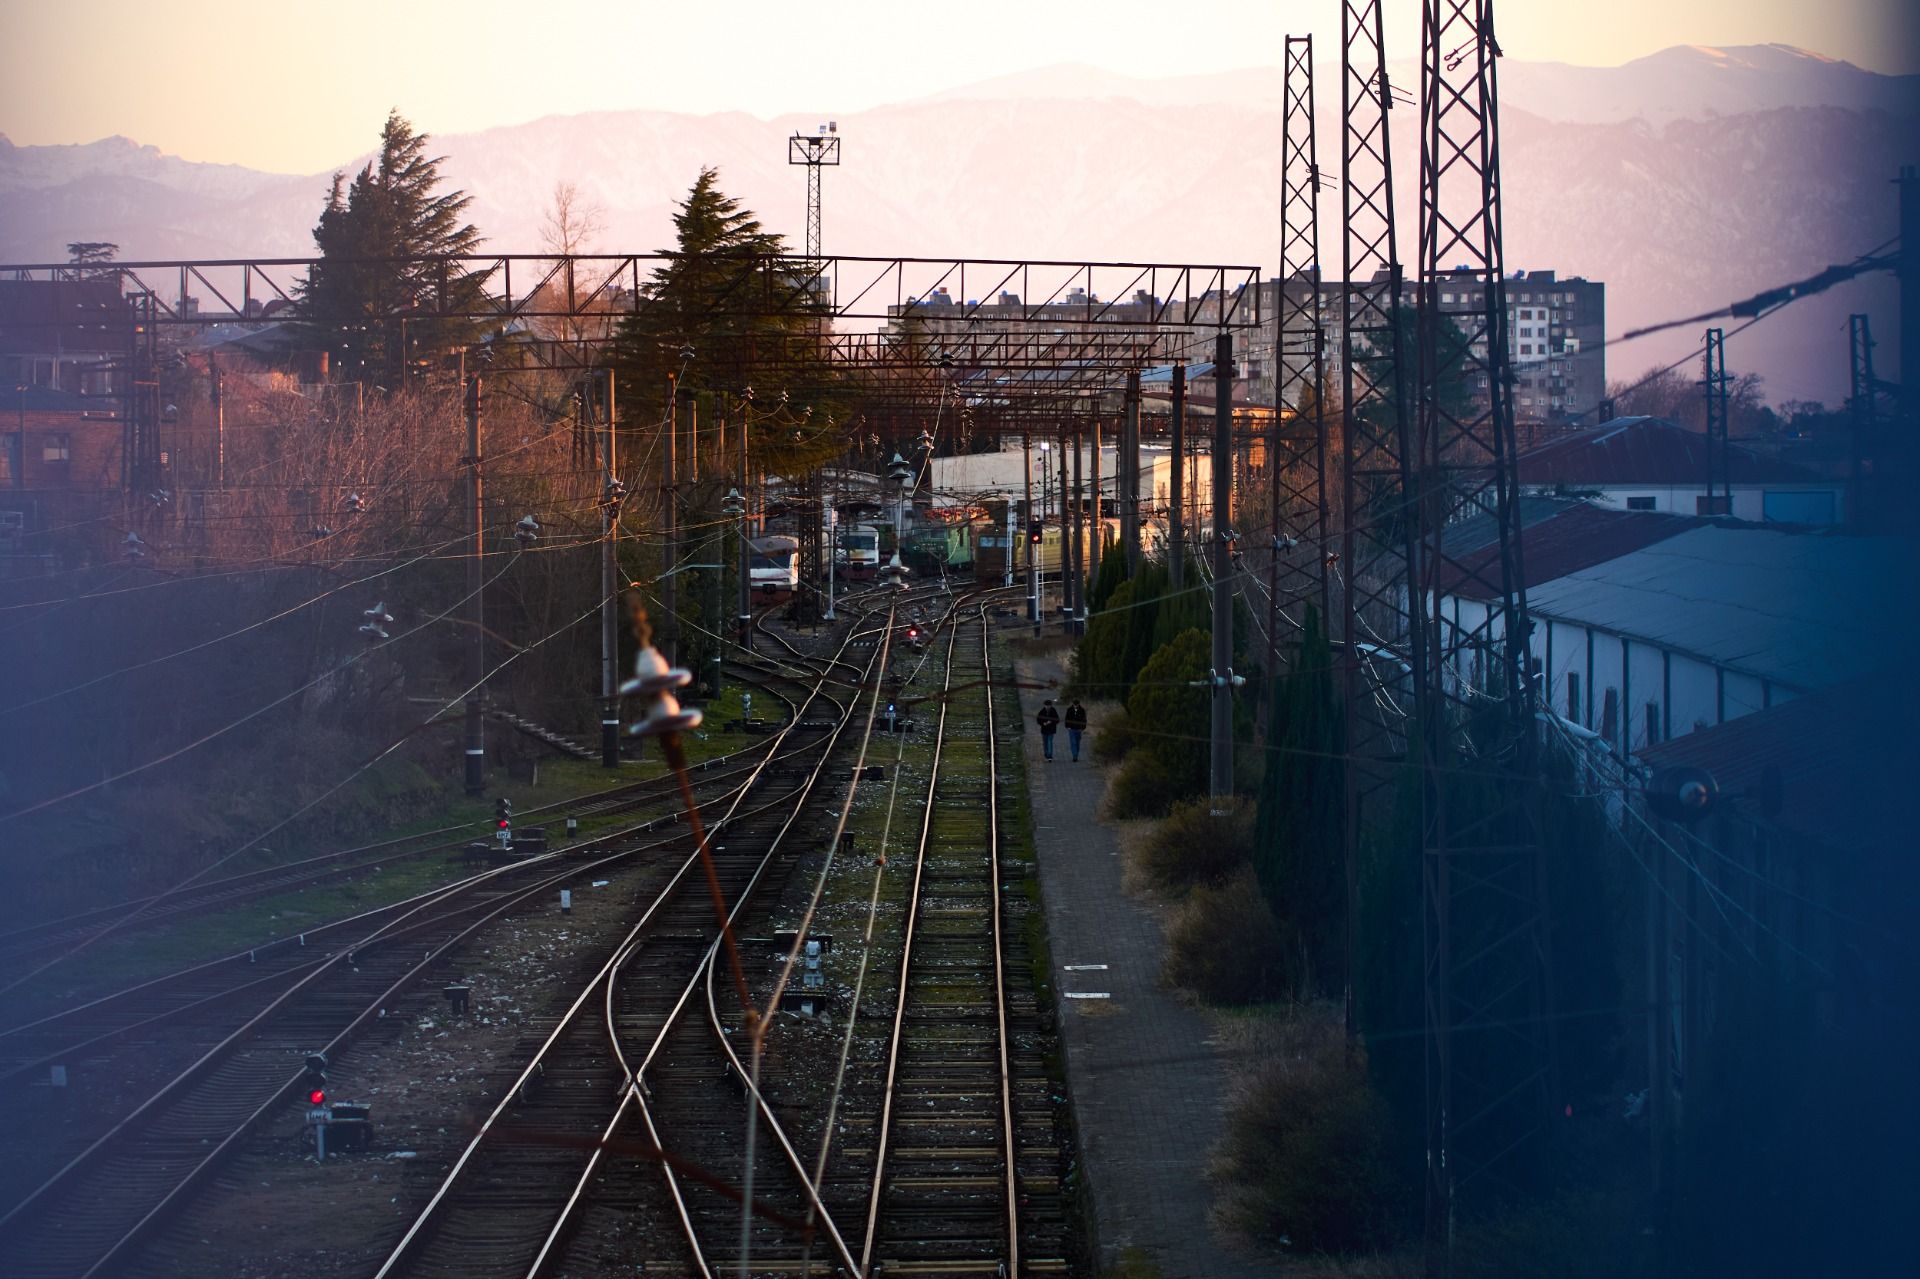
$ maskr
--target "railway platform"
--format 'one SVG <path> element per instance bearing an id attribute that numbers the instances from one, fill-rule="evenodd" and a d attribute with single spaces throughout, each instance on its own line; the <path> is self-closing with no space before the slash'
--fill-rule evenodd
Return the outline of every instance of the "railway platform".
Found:
<path id="1" fill-rule="evenodd" d="M 1087 757 L 1073 764 L 1059 742 L 1054 763 L 1045 762 L 1033 718 L 1046 692 L 1023 688 L 1023 747 L 1028 767 L 1039 873 L 1061 1011 L 1061 1033 L 1081 1149 L 1091 1189 L 1103 1273 L 1137 1273 L 1125 1265 L 1149 1259 L 1159 1279 L 1268 1279 L 1280 1272 L 1274 1264 L 1236 1252 L 1208 1225 L 1207 1167 L 1224 1125 L 1224 1062 L 1214 1045 L 1208 1015 L 1184 1002 L 1160 980 L 1163 940 L 1161 915 L 1153 904 L 1123 891 L 1121 851 L 1115 831 L 1097 818 L 1106 774 Z M 1061 662 L 1050 659 L 1017 662 L 1023 685 L 1067 678 Z"/>

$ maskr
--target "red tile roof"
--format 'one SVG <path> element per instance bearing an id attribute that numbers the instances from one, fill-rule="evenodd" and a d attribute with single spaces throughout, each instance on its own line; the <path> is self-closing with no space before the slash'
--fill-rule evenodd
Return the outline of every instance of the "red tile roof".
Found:
<path id="1" fill-rule="evenodd" d="M 1516 460 L 1519 484 L 1527 486 L 1703 485 L 1706 472 L 1705 435 L 1656 417 L 1623 417 L 1520 453 Z M 1816 484 L 1828 481 L 1814 471 L 1735 444 L 1729 447 L 1729 473 L 1733 484 L 1799 483 Z"/>
<path id="2" fill-rule="evenodd" d="M 1582 501 L 1523 527 L 1521 561 L 1523 585 L 1529 588 L 1625 555 L 1702 525 L 1702 519 L 1655 512 L 1607 510 Z M 1459 537 L 1450 530 L 1446 541 L 1452 555 L 1438 567 L 1440 592 L 1474 599 L 1486 599 L 1498 593 L 1498 547 L 1489 537 L 1479 538 L 1468 525 L 1462 525 Z M 1468 523 L 1480 524 L 1485 517 Z"/>
<path id="3" fill-rule="evenodd" d="M 1777 768 L 1782 783 L 1780 812 L 1766 821 L 1857 854 L 1911 840 L 1910 820 L 1903 821 L 1896 810 L 1909 809 L 1913 754 L 1909 697 L 1878 679 L 1869 679 L 1821 691 L 1639 750 L 1636 758 L 1652 767 L 1694 766 L 1711 772 L 1724 800 L 1751 816 L 1762 817 L 1757 793 L 1764 769 Z"/>

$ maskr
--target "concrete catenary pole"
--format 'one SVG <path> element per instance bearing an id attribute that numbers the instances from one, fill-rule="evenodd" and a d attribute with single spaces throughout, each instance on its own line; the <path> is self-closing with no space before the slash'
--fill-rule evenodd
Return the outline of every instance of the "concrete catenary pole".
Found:
<path id="1" fill-rule="evenodd" d="M 1140 373 L 1138 369 L 1128 370 L 1125 384 L 1122 441 L 1123 454 L 1116 467 L 1122 523 L 1128 578 L 1136 576 L 1139 568 L 1141 549 L 1141 523 L 1139 517 L 1140 421 L 1141 407 Z"/>
<path id="2" fill-rule="evenodd" d="M 477 375 L 463 377 L 465 393 L 468 528 L 467 581 L 467 619 L 470 625 L 469 686 L 464 705 L 464 777 L 466 794 L 476 796 L 486 793 L 486 773 L 483 704 L 486 667 L 483 595 L 484 550 L 483 485 L 480 436 L 482 379 Z"/>
<path id="3" fill-rule="evenodd" d="M 662 479 L 663 571 L 660 594 L 663 615 L 656 624 L 655 632 L 667 663 L 672 667 L 678 664 L 677 568 L 680 560 L 677 523 L 677 376 L 669 372 L 667 380 L 667 408 L 662 454 Z"/>
<path id="4" fill-rule="evenodd" d="M 617 688 L 618 625 L 616 551 L 620 507 L 615 499 L 618 473 L 616 399 L 614 371 L 605 369 L 605 398 L 603 408 L 603 461 L 604 465 L 601 542 L 601 671 L 602 693 L 601 748 L 603 768 L 617 768 L 620 719 Z"/>
<path id="5" fill-rule="evenodd" d="M 1232 511 L 1233 444 L 1232 433 L 1232 337 L 1224 331 L 1217 336 L 1214 369 L 1216 396 L 1212 465 L 1213 554 L 1210 801 L 1212 814 L 1223 817 L 1233 789 L 1233 710 L 1231 676 L 1234 585 L 1230 538 Z"/>
<path id="6" fill-rule="evenodd" d="M 1186 369 L 1184 363 L 1175 363 L 1171 371 L 1171 397 L 1170 412 L 1171 450 L 1169 482 L 1169 541 L 1168 558 L 1170 586 L 1173 591 L 1184 589 L 1185 544 L 1185 487 L 1186 422 L 1185 417 Z"/>
<path id="7" fill-rule="evenodd" d="M 1072 570 L 1075 580 L 1075 602 L 1074 633 L 1083 635 L 1086 621 L 1087 561 L 1087 533 L 1084 483 L 1085 473 L 1083 460 L 1085 437 L 1082 429 L 1077 425 L 1073 431 Z"/>
<path id="8" fill-rule="evenodd" d="M 1089 466 L 1090 470 L 1090 504 L 1091 520 L 1089 532 L 1088 572 L 1090 583 L 1098 580 L 1104 544 L 1104 508 L 1101 491 L 1102 473 L 1100 417 L 1096 411 L 1090 421 L 1091 433 Z"/>
<path id="9" fill-rule="evenodd" d="M 1032 490 L 1031 431 L 1023 430 L 1022 442 L 1023 466 L 1023 519 L 1026 527 L 1022 530 L 1021 543 L 1025 549 L 1024 562 L 1028 620 L 1038 624 L 1039 615 L 1035 562 L 1036 549 L 1032 537 L 1032 531 L 1036 522 Z"/>
<path id="10" fill-rule="evenodd" d="M 738 429 L 739 447 L 739 488 L 745 508 L 739 520 L 738 553 L 737 614 L 738 641 L 742 648 L 752 649 L 752 637 L 749 520 L 755 491 L 749 479 L 749 441 L 746 410 L 742 403 Z"/>
<path id="11" fill-rule="evenodd" d="M 1060 495 L 1060 555 L 1061 610 L 1066 622 L 1064 629 L 1070 633 L 1077 585 L 1073 571 L 1069 529 L 1071 521 L 1069 501 L 1067 448 L 1069 436 L 1064 424 L 1057 439 L 1058 457 L 1058 491 Z"/>
<path id="12" fill-rule="evenodd" d="M 1901 168 L 1898 181 L 1900 210 L 1901 250 L 1898 269 L 1900 322 L 1900 402 L 1903 429 L 1893 434 L 1895 440 L 1892 474 L 1899 485 L 1912 484 L 1916 449 L 1920 447 L 1920 170 L 1911 164 Z M 1881 505 L 1905 512 L 1897 521 L 1900 528 L 1910 532 L 1916 523 L 1915 504 L 1884 495 Z"/>

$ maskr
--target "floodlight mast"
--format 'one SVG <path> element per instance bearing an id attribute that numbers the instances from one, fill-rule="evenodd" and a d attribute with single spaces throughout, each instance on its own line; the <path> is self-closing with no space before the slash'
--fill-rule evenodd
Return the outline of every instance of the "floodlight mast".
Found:
<path id="1" fill-rule="evenodd" d="M 825 166 L 839 166 L 841 139 L 837 133 L 837 120 L 819 126 L 815 136 L 797 132 L 788 139 L 788 165 L 804 165 L 807 169 L 807 207 L 805 253 L 809 268 L 816 281 L 822 265 L 821 170 Z"/>

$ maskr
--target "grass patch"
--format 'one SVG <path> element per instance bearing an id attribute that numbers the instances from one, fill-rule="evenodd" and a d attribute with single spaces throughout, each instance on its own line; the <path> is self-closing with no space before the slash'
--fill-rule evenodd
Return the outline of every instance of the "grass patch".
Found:
<path id="1" fill-rule="evenodd" d="M 1162 1271 L 1157 1261 L 1148 1249 L 1135 1245 L 1122 1249 L 1111 1265 L 1106 1268 L 1103 1279 L 1161 1279 Z"/>

